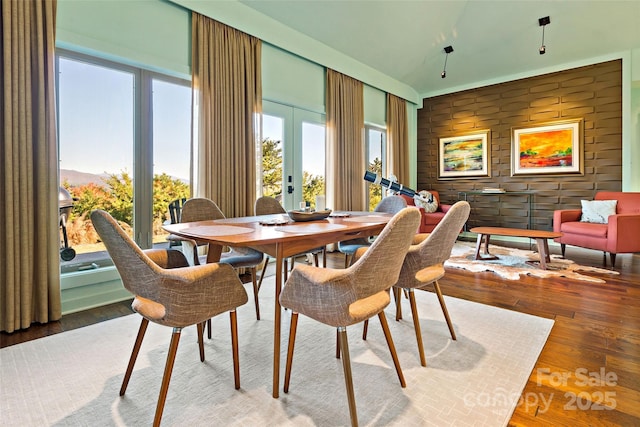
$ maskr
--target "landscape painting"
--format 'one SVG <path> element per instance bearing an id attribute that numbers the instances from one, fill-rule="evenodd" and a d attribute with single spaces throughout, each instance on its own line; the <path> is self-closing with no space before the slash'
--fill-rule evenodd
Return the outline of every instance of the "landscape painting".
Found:
<path id="1" fill-rule="evenodd" d="M 582 119 L 545 124 L 534 127 L 512 129 L 512 175 L 543 174 L 582 174 L 583 170 L 581 157 L 582 153 L 581 147 L 582 135 Z"/>
<path id="2" fill-rule="evenodd" d="M 490 175 L 489 166 L 490 165 L 489 156 L 490 150 L 488 149 L 489 139 L 489 130 L 483 130 L 472 133 L 442 138 L 439 139 L 439 179 L 443 179 L 477 177 L 486 177 Z"/>

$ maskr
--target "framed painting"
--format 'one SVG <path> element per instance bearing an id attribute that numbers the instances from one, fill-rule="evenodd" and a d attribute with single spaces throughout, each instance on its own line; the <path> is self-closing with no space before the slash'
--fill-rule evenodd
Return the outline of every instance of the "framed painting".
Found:
<path id="1" fill-rule="evenodd" d="M 490 177 L 490 165 L 489 130 L 477 130 L 472 133 L 467 133 L 449 137 L 439 138 L 439 147 L 438 166 L 439 170 L 438 179 L 448 179 L 482 177 Z"/>
<path id="2" fill-rule="evenodd" d="M 576 174 L 583 174 L 583 119 L 575 119 L 559 122 L 547 123 L 532 127 L 512 128 L 511 176 L 520 175 L 537 175 L 546 174 L 553 175 Z"/>

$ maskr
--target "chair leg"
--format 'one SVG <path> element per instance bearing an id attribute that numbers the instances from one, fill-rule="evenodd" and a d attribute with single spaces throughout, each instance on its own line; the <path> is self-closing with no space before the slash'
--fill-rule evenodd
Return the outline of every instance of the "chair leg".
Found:
<path id="1" fill-rule="evenodd" d="M 358 425 L 357 413 L 355 401 L 355 395 L 353 385 L 352 375 L 349 352 L 347 335 L 345 327 L 339 327 L 337 328 L 340 341 L 340 346 L 342 355 L 343 367 L 350 415 L 351 423 L 352 427 L 357 427 Z"/>
<path id="2" fill-rule="evenodd" d="M 181 334 L 181 328 L 173 328 L 173 331 L 169 349 L 160 391 L 157 405 L 155 415 L 153 426 L 156 427 L 160 425 L 162 415 L 165 403 L 172 372 L 173 367 Z"/>
<path id="3" fill-rule="evenodd" d="M 414 289 L 409 289 L 409 298 L 412 315 L 413 323 L 416 336 L 421 366 L 427 366 L 424 351 L 421 330 L 419 318 L 416 303 Z"/>
<path id="4" fill-rule="evenodd" d="M 435 291 L 437 295 L 440 304 L 451 335 L 452 339 L 455 340 L 457 339 L 446 305 L 438 282 L 434 281 L 433 283 Z"/>
<path id="5" fill-rule="evenodd" d="M 149 321 L 143 317 L 132 352 L 124 378 L 121 387 L 119 394 L 120 396 L 124 395 L 138 355 Z"/>
<path id="6" fill-rule="evenodd" d="M 212 337 L 212 323 L 211 319 L 208 319 L 207 322 L 207 333 L 208 339 L 211 339 Z"/>
<path id="7" fill-rule="evenodd" d="M 364 321 L 363 330 L 362 339 L 365 340 L 366 340 L 368 331 L 368 325 L 369 321 L 368 319 Z"/>
<path id="8" fill-rule="evenodd" d="M 256 319 L 260 321 L 260 316 L 259 297 L 258 295 L 259 291 L 259 287 L 258 287 L 256 275 L 257 275 L 256 267 L 255 266 L 251 268 L 251 272 L 253 288 L 254 296 L 254 300 L 256 315 Z"/>
<path id="9" fill-rule="evenodd" d="M 284 386 L 284 392 L 288 394 L 290 382 L 291 369 L 294 350 L 298 319 L 298 313 L 292 311 L 291 319 L 289 337 L 287 356 L 285 371 Z"/>
<path id="10" fill-rule="evenodd" d="M 258 284 L 258 290 L 260 289 L 264 278 L 266 273 L 267 267 L 269 260 L 269 256 L 267 255 L 265 255 L 264 263 L 261 274 Z"/>
<path id="11" fill-rule="evenodd" d="M 349 267 L 350 261 L 350 256 L 347 254 L 345 254 L 345 260 L 344 267 L 345 269 Z"/>
<path id="12" fill-rule="evenodd" d="M 393 342 L 384 311 L 381 311 L 378 315 L 385 336 L 394 364 L 400 383 L 402 388 L 406 388 L 406 384 L 399 361 L 395 347 Z"/>
<path id="13" fill-rule="evenodd" d="M 566 244 L 562 243 L 561 242 L 560 248 L 561 246 L 561 252 L 562 258 L 566 258 L 565 257 Z"/>
<path id="14" fill-rule="evenodd" d="M 322 251 L 323 257 L 323 268 L 326 268 L 327 264 L 327 258 L 326 249 L 325 247 Z"/>
<path id="15" fill-rule="evenodd" d="M 340 359 L 341 348 L 340 345 L 340 337 L 338 331 L 336 331 L 336 359 Z"/>
<path id="16" fill-rule="evenodd" d="M 401 294 L 401 289 L 399 288 L 393 287 L 392 289 L 396 306 L 396 321 L 400 321 L 402 319 Z"/>
<path id="17" fill-rule="evenodd" d="M 313 254 L 314 260 L 314 265 L 317 267 L 319 267 L 319 259 L 318 254 L 317 252 Z"/>
<path id="18" fill-rule="evenodd" d="M 613 269 L 615 268 L 616 254 L 614 253 L 610 253 L 610 258 L 612 270 Z"/>
<path id="19" fill-rule="evenodd" d="M 234 385 L 236 390 L 240 388 L 240 381 L 239 360 L 238 339 L 237 316 L 236 310 L 231 310 L 230 313 L 231 338 L 232 344 L 233 364 L 234 370 Z"/>
<path id="20" fill-rule="evenodd" d="M 203 322 L 202 322 L 197 324 L 198 346 L 199 344 L 200 359 L 203 363 L 205 359 L 204 348 L 203 340 L 204 328 L 205 323 Z"/>

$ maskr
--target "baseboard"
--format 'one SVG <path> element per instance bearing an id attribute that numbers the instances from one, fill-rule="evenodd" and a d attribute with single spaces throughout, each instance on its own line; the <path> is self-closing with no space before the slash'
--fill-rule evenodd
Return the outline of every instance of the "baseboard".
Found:
<path id="1" fill-rule="evenodd" d="M 61 275 L 61 295 L 62 313 L 63 315 L 85 310 L 133 298 L 132 296 L 124 287 L 117 271 L 114 267 L 105 267 L 93 270 L 69 273 Z"/>

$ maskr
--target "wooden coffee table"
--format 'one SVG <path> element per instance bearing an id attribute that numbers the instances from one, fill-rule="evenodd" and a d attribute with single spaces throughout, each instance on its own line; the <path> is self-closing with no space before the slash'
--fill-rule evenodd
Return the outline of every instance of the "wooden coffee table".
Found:
<path id="1" fill-rule="evenodd" d="M 537 244 L 540 257 L 539 268 L 547 270 L 547 262 L 550 262 L 548 239 L 561 237 L 563 234 L 559 232 L 546 231 L 542 230 L 518 229 L 499 227 L 473 227 L 470 232 L 478 234 L 475 256 L 475 260 L 489 260 L 498 259 L 498 257 L 490 254 L 488 250 L 489 242 L 491 236 L 496 235 L 512 237 L 521 237 L 525 238 L 536 239 Z M 480 254 L 483 238 L 484 240 L 484 255 Z"/>

